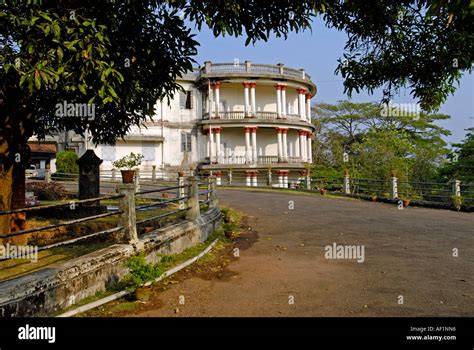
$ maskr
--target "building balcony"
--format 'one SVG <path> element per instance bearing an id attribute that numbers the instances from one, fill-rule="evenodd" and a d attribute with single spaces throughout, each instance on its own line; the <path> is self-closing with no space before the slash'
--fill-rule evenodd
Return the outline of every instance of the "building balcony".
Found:
<path id="1" fill-rule="evenodd" d="M 211 162 L 208 156 L 200 167 L 203 169 L 219 169 L 232 167 L 233 168 L 239 168 L 243 169 L 250 168 L 266 168 L 270 166 L 277 168 L 293 168 L 304 169 L 305 165 L 308 161 L 304 160 L 300 157 L 288 157 L 285 159 L 281 159 L 277 156 L 258 156 L 256 161 L 249 159 L 245 156 L 221 156 L 218 162 Z"/>
<path id="2" fill-rule="evenodd" d="M 300 115 L 294 114 L 287 114 L 284 116 L 278 116 L 277 112 L 260 111 L 255 113 L 255 115 L 250 117 L 245 115 L 245 112 L 241 111 L 228 111 L 230 112 L 208 113 L 203 113 L 201 124 L 231 124 L 236 123 L 240 126 L 241 123 L 252 124 L 264 123 L 277 124 L 292 124 L 314 128 L 314 127 L 310 121 L 301 119 Z"/>
<path id="3" fill-rule="evenodd" d="M 247 61 L 242 63 L 238 62 L 230 63 L 214 63 L 207 61 L 201 69 L 200 76 L 202 78 L 229 78 L 236 77 L 259 78 L 265 78 L 279 80 L 291 80 L 310 85 L 310 89 L 313 93 L 316 93 L 316 87 L 311 80 L 311 76 L 302 69 L 298 69 L 286 67 L 282 64 L 278 64 L 274 65 L 270 64 L 258 64 Z"/>

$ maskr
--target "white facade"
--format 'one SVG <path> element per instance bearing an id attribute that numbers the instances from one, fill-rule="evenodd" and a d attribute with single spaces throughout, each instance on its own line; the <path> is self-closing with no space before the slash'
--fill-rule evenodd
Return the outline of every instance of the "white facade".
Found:
<path id="1" fill-rule="evenodd" d="M 103 159 L 102 170 L 112 170 L 112 162 L 132 152 L 144 154 L 145 158 L 141 167 L 141 171 L 150 171 L 154 165 L 157 170 L 172 173 L 197 168 L 204 171 L 220 172 L 230 169 L 239 169 L 243 172 L 250 168 L 253 172 L 271 167 L 290 171 L 305 169 L 304 165 L 311 162 L 312 135 L 314 128 L 310 121 L 310 100 L 316 93 L 316 87 L 304 71 L 288 68 L 281 65 L 264 65 L 247 62 L 241 65 L 229 64 L 216 64 L 207 61 L 204 67 L 197 69 L 183 77 L 180 84 L 187 93 L 176 93 L 170 105 L 160 101 L 155 106 L 155 114 L 152 122 L 147 122 L 145 127 L 134 127 L 124 141 L 118 141 L 115 146 L 99 145 L 94 148 L 97 155 Z"/>

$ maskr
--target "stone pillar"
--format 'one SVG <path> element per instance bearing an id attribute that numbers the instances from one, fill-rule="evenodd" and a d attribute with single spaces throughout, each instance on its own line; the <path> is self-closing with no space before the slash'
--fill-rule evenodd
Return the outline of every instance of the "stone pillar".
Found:
<path id="1" fill-rule="evenodd" d="M 283 171 L 283 182 L 284 188 L 288 188 L 288 178 L 289 172 L 290 171 L 287 170 Z"/>
<path id="2" fill-rule="evenodd" d="M 245 134 L 245 149 L 246 163 L 249 164 L 250 162 L 250 151 L 251 153 L 250 146 L 250 127 L 246 127 L 244 128 Z"/>
<path id="3" fill-rule="evenodd" d="M 283 188 L 284 186 L 284 177 L 283 172 L 282 170 L 278 170 L 277 172 L 278 176 L 278 187 Z"/>
<path id="4" fill-rule="evenodd" d="M 185 195 L 185 189 L 184 187 L 185 181 L 183 172 L 179 172 L 178 175 L 178 181 L 177 185 L 181 187 L 179 188 L 178 189 L 178 198 L 183 198 Z M 180 200 L 178 201 L 179 209 L 183 209 L 185 208 L 185 204 L 184 200 Z"/>
<path id="5" fill-rule="evenodd" d="M 214 208 L 218 207 L 217 193 L 216 188 L 216 179 L 214 176 L 210 176 L 212 177 L 209 177 L 210 181 L 210 191 L 211 191 L 210 195 L 209 208 Z"/>
<path id="6" fill-rule="evenodd" d="M 250 84 L 247 82 L 243 82 L 242 84 L 244 87 L 244 112 L 245 118 L 246 118 L 250 117 L 249 108 L 250 103 L 249 100 L 249 88 Z"/>
<path id="7" fill-rule="evenodd" d="M 306 100 L 306 119 L 309 121 L 311 121 L 311 92 L 310 94 L 309 92 L 305 94 Z"/>
<path id="8" fill-rule="evenodd" d="M 272 173 L 271 169 L 268 169 L 267 176 L 267 186 L 272 187 Z"/>
<path id="9" fill-rule="evenodd" d="M 287 86 L 286 84 L 282 84 L 281 87 L 281 103 L 282 107 L 281 109 L 283 118 L 286 118 L 287 113 L 287 109 L 286 94 Z"/>
<path id="10" fill-rule="evenodd" d="M 252 174 L 251 173 L 253 172 L 249 171 L 246 171 L 246 186 L 249 187 L 252 185 L 251 176 Z"/>
<path id="11" fill-rule="evenodd" d="M 205 153 L 205 157 L 209 158 L 210 160 L 210 144 L 209 129 L 205 129 L 204 131 L 203 129 L 203 135 L 205 136 L 206 144 Z"/>
<path id="12" fill-rule="evenodd" d="M 214 83 L 210 83 L 209 86 L 209 119 L 213 119 L 215 117 L 214 108 Z"/>
<path id="13" fill-rule="evenodd" d="M 454 180 L 452 183 L 452 195 L 458 197 L 462 196 L 461 195 L 461 181 L 459 180 Z"/>
<path id="14" fill-rule="evenodd" d="M 257 131 L 257 127 L 253 127 L 252 130 L 252 161 L 255 165 L 256 164 L 258 159 L 257 150 L 257 140 L 256 135 Z"/>
<path id="15" fill-rule="evenodd" d="M 256 84 L 255 82 L 251 82 L 250 85 L 250 91 L 251 109 L 251 117 L 254 118 L 256 117 L 256 88 Z"/>
<path id="16" fill-rule="evenodd" d="M 116 170 L 114 167 L 111 171 L 111 181 L 114 182 L 116 181 Z"/>
<path id="17" fill-rule="evenodd" d="M 136 224 L 135 201 L 135 193 L 136 189 L 134 184 L 120 184 L 118 187 L 119 194 L 124 195 L 124 197 L 120 198 L 119 205 L 119 210 L 122 212 L 119 217 L 119 225 L 123 227 L 123 234 L 119 237 L 119 241 L 116 243 L 125 243 L 127 244 L 137 242 L 138 238 Z"/>
<path id="18" fill-rule="evenodd" d="M 306 160 L 305 153 L 305 144 L 304 140 L 306 139 L 306 132 L 303 130 L 299 130 L 299 139 L 300 157 L 302 161 L 304 161 Z"/>
<path id="19" fill-rule="evenodd" d="M 216 186 L 221 186 L 222 184 L 222 172 L 220 171 L 216 171 L 215 173 L 214 171 L 215 178 L 215 182 Z"/>
<path id="20" fill-rule="evenodd" d="M 222 128 L 215 128 L 214 131 L 215 131 L 216 141 L 216 162 L 217 164 L 221 163 L 221 134 Z"/>
<path id="21" fill-rule="evenodd" d="M 231 186 L 232 186 L 232 180 L 233 174 L 231 170 L 229 170 L 228 173 L 228 185 Z"/>
<path id="22" fill-rule="evenodd" d="M 310 173 L 311 172 L 307 171 L 305 176 L 306 188 L 307 190 L 311 190 L 312 186 L 311 188 L 311 178 Z"/>
<path id="23" fill-rule="evenodd" d="M 156 180 L 156 165 L 153 165 L 152 168 L 152 182 L 155 182 Z"/>
<path id="24" fill-rule="evenodd" d="M 282 162 L 283 160 L 283 154 L 282 135 L 282 128 L 276 128 L 277 134 L 277 142 L 278 158 L 278 162 Z"/>
<path id="25" fill-rule="evenodd" d="M 140 173 L 139 169 L 136 169 L 135 171 L 135 175 L 134 179 L 135 187 L 136 192 L 140 192 Z"/>
<path id="26" fill-rule="evenodd" d="M 304 96 L 306 92 L 306 90 L 307 89 L 301 88 L 296 89 L 296 90 L 298 94 L 298 113 L 301 119 L 304 120 L 305 120 L 305 109 Z"/>
<path id="27" fill-rule="evenodd" d="M 306 157 L 309 163 L 312 163 L 312 133 L 308 132 L 307 133 L 307 140 L 306 138 L 307 144 L 307 157 Z"/>
<path id="28" fill-rule="evenodd" d="M 220 118 L 220 89 L 221 83 L 219 82 L 217 82 L 214 84 L 215 100 L 216 118 Z"/>
<path id="29" fill-rule="evenodd" d="M 393 199 L 397 199 L 398 197 L 398 191 L 397 178 L 396 176 L 392 176 L 390 182 L 391 180 L 391 198 Z"/>
<path id="30" fill-rule="evenodd" d="M 198 189 L 198 179 L 193 176 L 188 177 L 188 182 L 190 186 L 188 188 L 188 200 L 187 205 L 189 209 L 186 214 L 186 219 L 195 220 L 199 218 L 200 216 L 199 194 Z"/>
<path id="31" fill-rule="evenodd" d="M 286 162 L 288 161 L 288 157 L 287 150 L 288 149 L 287 144 L 287 137 L 288 129 L 282 129 L 282 157 L 284 162 Z"/>
<path id="32" fill-rule="evenodd" d="M 258 185 L 258 171 L 254 171 L 253 173 L 252 171 L 252 185 L 253 187 L 257 187 Z"/>
<path id="33" fill-rule="evenodd" d="M 210 155 L 209 154 L 210 159 L 210 163 L 213 164 L 215 162 L 214 157 L 214 133 L 212 127 L 210 127 L 209 130 L 209 139 L 210 145 L 209 149 Z"/>
<path id="34" fill-rule="evenodd" d="M 281 84 L 276 84 L 275 86 L 276 90 L 277 106 L 277 118 L 281 118 L 282 114 L 281 104 L 282 106 L 281 99 Z"/>
<path id="35" fill-rule="evenodd" d="M 103 161 L 98 157 L 97 157 L 93 150 L 88 150 L 76 161 L 79 166 L 79 200 L 85 199 L 96 198 L 100 196 L 100 165 Z M 99 206 L 100 202 L 98 201 L 93 203 L 88 204 L 88 206 Z"/>
<path id="36" fill-rule="evenodd" d="M 51 171 L 48 165 L 45 170 L 45 181 L 46 183 L 50 183 L 51 181 Z M 68 176 L 70 176 L 69 174 Z"/>
<path id="37" fill-rule="evenodd" d="M 343 189 L 345 194 L 350 194 L 350 181 L 349 172 L 347 171 L 345 171 L 343 185 L 344 188 Z"/>

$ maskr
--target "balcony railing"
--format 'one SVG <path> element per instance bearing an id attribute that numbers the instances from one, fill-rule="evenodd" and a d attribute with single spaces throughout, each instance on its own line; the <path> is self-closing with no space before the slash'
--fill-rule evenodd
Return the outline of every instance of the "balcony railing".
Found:
<path id="1" fill-rule="evenodd" d="M 288 157 L 280 161 L 279 162 L 278 156 L 257 156 L 257 162 L 254 162 L 251 158 L 247 160 L 246 156 L 238 155 L 234 155 L 232 156 L 221 156 L 218 162 L 214 159 L 212 164 L 220 165 L 218 164 L 229 165 L 256 165 L 283 164 L 288 163 L 292 164 L 303 163 L 307 162 L 303 160 L 299 157 Z M 207 158 L 207 163 L 210 163 L 209 158 Z"/>
<path id="2" fill-rule="evenodd" d="M 283 64 L 274 65 L 270 64 L 256 64 L 249 61 L 242 63 L 238 62 L 234 63 L 219 63 L 205 62 L 205 65 L 202 70 L 204 74 L 223 73 L 250 73 L 265 74 L 290 77 L 310 81 L 312 77 L 302 69 L 297 69 L 285 67 Z"/>
<path id="3" fill-rule="evenodd" d="M 279 118 L 277 112 L 256 112 L 255 118 L 246 117 L 245 112 L 233 111 L 227 112 L 220 112 L 218 113 L 214 112 L 211 114 L 211 118 L 209 118 L 210 114 L 205 112 L 203 115 L 203 120 L 215 119 L 226 120 L 237 120 L 248 119 L 269 120 L 273 121 L 275 120 L 279 120 L 302 121 L 307 121 L 301 119 L 299 115 L 293 114 L 287 114 Z"/>

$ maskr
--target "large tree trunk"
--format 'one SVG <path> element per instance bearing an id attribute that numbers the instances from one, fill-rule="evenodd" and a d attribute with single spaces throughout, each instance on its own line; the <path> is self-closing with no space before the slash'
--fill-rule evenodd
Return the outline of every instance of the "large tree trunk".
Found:
<path id="1" fill-rule="evenodd" d="M 13 178 L 13 168 L 12 166 L 8 169 L 0 165 L 0 211 L 9 210 L 11 207 L 12 192 Z M 10 215 L 0 215 L 0 241 L 2 236 L 10 232 Z M 5 153 L 0 147 L 0 155 L 4 155 Z"/>

